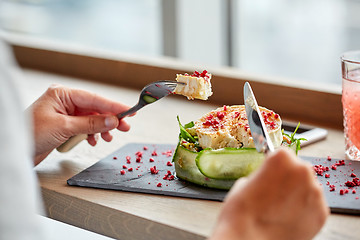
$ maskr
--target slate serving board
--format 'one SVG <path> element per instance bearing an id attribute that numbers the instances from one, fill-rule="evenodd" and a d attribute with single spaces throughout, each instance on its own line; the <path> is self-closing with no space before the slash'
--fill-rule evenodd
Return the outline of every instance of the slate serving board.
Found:
<path id="1" fill-rule="evenodd" d="M 116 151 L 68 180 L 68 184 L 74 186 L 88 187 L 106 189 L 171 196 L 192 198 L 209 200 L 222 201 L 226 195 L 227 191 L 201 187 L 184 181 L 177 178 L 171 181 L 162 179 L 170 170 L 175 176 L 175 171 L 174 166 L 171 166 L 172 154 L 175 149 L 175 145 L 164 144 L 132 143 L 122 147 Z M 360 187 L 355 187 L 351 189 L 345 186 L 345 182 L 354 180 L 350 173 L 353 173 L 360 177 L 360 162 L 345 160 L 345 165 L 337 166 L 337 170 L 332 170 L 331 166 L 339 162 L 339 159 L 335 159 L 308 157 L 300 157 L 314 165 L 321 165 L 330 169 L 322 174 L 323 176 L 318 175 L 317 178 L 323 188 L 327 202 L 330 207 L 332 212 L 360 215 Z M 151 174 L 150 168 L 155 166 L 160 171 L 156 174 Z M 340 189 L 349 189 L 348 194 L 340 195 Z M 335 191 L 330 191 L 330 185 L 335 185 Z M 127 163 L 126 157 L 130 157 L 130 163 Z M 325 174 L 329 174 L 329 178 L 325 178 Z M 351 193 L 354 188 L 357 193 Z M 139 153 L 143 156 L 138 158 Z M 154 160 L 152 163 L 150 157 Z M 128 170 L 132 167 L 132 171 Z M 120 173 L 124 169 L 123 174 Z M 161 182 L 161 186 L 157 185 Z"/>

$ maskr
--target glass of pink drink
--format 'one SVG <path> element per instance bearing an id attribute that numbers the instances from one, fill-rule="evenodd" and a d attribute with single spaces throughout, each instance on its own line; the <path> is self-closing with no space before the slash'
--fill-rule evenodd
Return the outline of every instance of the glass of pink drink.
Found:
<path id="1" fill-rule="evenodd" d="M 344 121 L 345 149 L 345 153 L 348 159 L 355 160 L 360 160 L 360 51 L 345 52 L 341 58 L 342 70 L 342 98 Z"/>

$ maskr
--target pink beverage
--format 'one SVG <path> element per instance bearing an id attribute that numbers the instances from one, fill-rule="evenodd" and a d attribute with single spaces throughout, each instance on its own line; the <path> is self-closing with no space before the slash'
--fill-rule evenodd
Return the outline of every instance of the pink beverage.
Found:
<path id="1" fill-rule="evenodd" d="M 356 51 L 352 52 L 348 52 L 343 55 L 341 59 L 342 61 L 342 98 L 344 121 L 345 149 L 345 153 L 348 158 L 354 160 L 360 160 L 360 93 L 360 51 Z"/>
<path id="2" fill-rule="evenodd" d="M 345 152 L 349 159 L 360 159 L 360 150 L 359 152 L 360 146 L 360 82 L 358 82 L 353 80 L 343 79 L 342 84 L 343 88 L 342 93 L 342 97 L 344 120 L 344 127 L 345 141 L 346 147 L 345 145 L 346 152 Z M 359 81 L 360 79 L 360 72 L 359 74 Z"/>

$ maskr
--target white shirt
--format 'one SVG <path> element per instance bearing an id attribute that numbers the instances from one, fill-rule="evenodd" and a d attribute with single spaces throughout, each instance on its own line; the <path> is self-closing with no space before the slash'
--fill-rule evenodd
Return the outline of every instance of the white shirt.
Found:
<path id="1" fill-rule="evenodd" d="M 15 68 L 9 50 L 5 44 L 0 40 L 0 239 L 13 240 L 38 240 L 45 239 L 36 213 L 39 213 L 42 205 L 36 178 L 31 157 L 32 153 L 30 143 L 31 138 L 24 114 L 24 109 L 21 105 L 15 86 L 15 77 L 13 76 Z"/>
<path id="2" fill-rule="evenodd" d="M 110 238 L 50 219 L 39 215 L 43 215 L 42 202 L 35 172 L 33 168 L 32 155 L 33 153 L 31 144 L 33 141 L 28 122 L 27 124 L 28 116 L 24 116 L 24 108 L 21 104 L 20 99 L 16 90 L 16 80 L 21 79 L 20 69 L 16 67 L 8 48 L 0 39 L 0 240 L 41 240 L 86 239 L 109 240 Z"/>

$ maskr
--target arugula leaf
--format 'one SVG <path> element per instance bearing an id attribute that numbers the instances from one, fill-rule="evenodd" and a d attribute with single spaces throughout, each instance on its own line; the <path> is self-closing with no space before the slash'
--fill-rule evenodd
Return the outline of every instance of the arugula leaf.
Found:
<path id="1" fill-rule="evenodd" d="M 184 127 L 185 129 L 194 127 L 194 125 L 195 125 L 193 121 L 190 122 L 184 125 Z M 179 117 L 178 120 L 179 122 Z"/>
<path id="2" fill-rule="evenodd" d="M 187 141 L 193 143 L 197 142 L 196 141 L 194 137 L 192 136 L 191 135 L 191 134 L 186 131 L 186 128 L 189 128 L 194 126 L 194 124 L 195 123 L 191 122 L 187 124 L 185 124 L 185 126 L 182 125 L 180 121 L 179 116 L 177 116 L 178 124 L 179 122 L 180 132 L 180 137 L 181 137 Z"/>
<path id="3" fill-rule="evenodd" d="M 307 139 L 303 138 L 295 138 L 295 135 L 300 125 L 300 122 L 299 122 L 293 133 L 291 135 L 284 133 L 284 129 L 282 129 L 282 134 L 288 137 L 289 139 L 290 137 L 290 142 L 289 146 L 293 146 L 294 144 L 295 148 L 296 154 L 298 154 L 298 152 L 301 148 L 301 141 L 307 141 Z"/>

